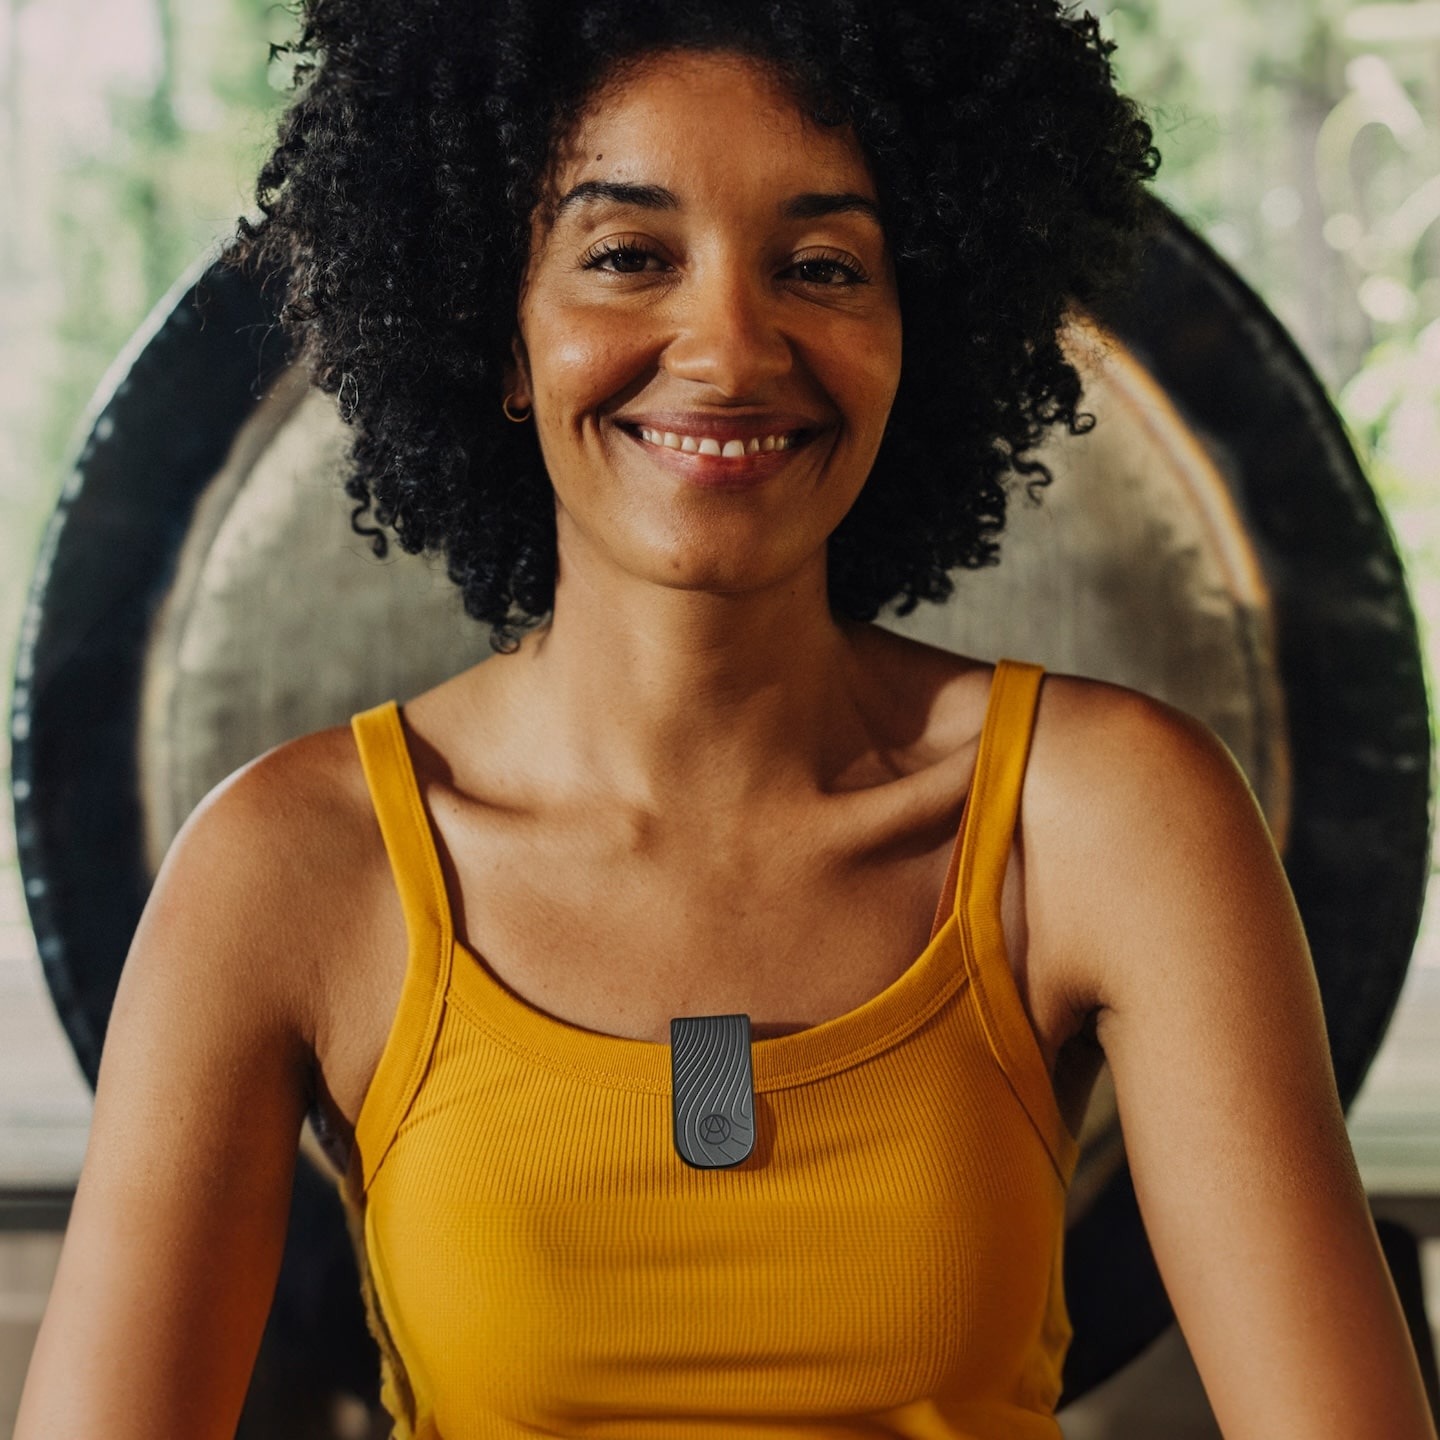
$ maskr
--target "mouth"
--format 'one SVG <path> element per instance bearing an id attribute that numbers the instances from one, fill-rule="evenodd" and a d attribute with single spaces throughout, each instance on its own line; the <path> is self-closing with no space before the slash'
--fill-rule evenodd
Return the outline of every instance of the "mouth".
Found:
<path id="1" fill-rule="evenodd" d="M 714 459 L 739 461 L 752 457 L 791 451 L 801 448 L 815 437 L 816 431 L 803 429 L 781 430 L 746 437 L 664 430 L 654 427 L 622 423 L 621 428 L 647 447 L 689 455 L 704 456 Z"/>

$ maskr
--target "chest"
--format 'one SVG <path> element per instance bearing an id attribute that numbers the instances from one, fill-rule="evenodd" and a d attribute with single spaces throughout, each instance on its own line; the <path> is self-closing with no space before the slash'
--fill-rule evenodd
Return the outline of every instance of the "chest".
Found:
<path id="1" fill-rule="evenodd" d="M 757 1038 L 809 1028 L 858 1007 L 899 978 L 929 943 L 948 856 L 940 852 L 885 866 L 843 866 L 823 884 L 791 857 L 776 856 L 774 866 L 728 876 L 714 865 L 649 874 L 644 864 L 610 869 L 608 879 L 559 894 L 520 882 L 503 899 L 455 875 L 457 934 L 467 949 L 520 998 L 560 1020 L 604 1034 L 668 1043 L 672 1016 L 747 1012 Z"/>
<path id="2" fill-rule="evenodd" d="M 747 1013 L 755 1039 L 792 1034 L 853 1011 L 897 982 L 929 944 L 940 899 L 952 874 L 953 835 L 944 827 L 909 853 L 847 866 L 818 863 L 813 851 L 775 841 L 770 863 L 744 869 L 723 857 L 692 856 L 689 878 L 683 868 L 660 872 L 646 863 L 582 863 L 583 852 L 478 844 L 442 805 L 436 807 L 441 868 L 463 964 L 482 964 L 497 981 L 527 1005 L 569 1025 L 604 1035 L 668 1044 L 670 1020 L 677 1015 Z M 383 854 L 372 877 L 378 900 L 364 926 L 348 941 L 347 983 L 331 992 L 329 1033 L 337 1038 L 322 1058 L 320 1112 L 341 1146 L 348 1142 L 391 1030 L 404 979 L 408 935 Z M 1008 956 L 1047 1063 L 1067 1093 L 1060 1097 L 1068 1115 L 1082 1112 L 1094 1071 L 1055 1063 L 1074 1028 L 1062 997 L 1028 951 L 1022 850 L 1015 846 L 1007 866 L 1000 907 Z"/>
<path id="3" fill-rule="evenodd" d="M 933 1399 L 1009 1391 L 1011 1402 L 1053 1403 L 1038 1391 L 1064 1333 L 1057 1267 L 1064 1194 L 1049 1160 L 989 1052 L 963 986 L 935 1018 L 882 1046 L 758 1082 L 756 1155 L 732 1171 L 693 1171 L 673 1154 L 667 1094 L 632 1075 L 633 1084 L 603 1083 L 584 1057 L 563 1071 L 470 1018 L 465 1004 L 447 1016 L 426 1080 L 369 1193 L 365 1232 L 379 1291 L 424 1405 L 433 1405 L 441 1434 L 475 1429 L 474 1409 L 569 1433 L 598 1406 L 661 1435 L 689 1419 L 745 1425 L 781 1406 L 833 1423 Z"/>

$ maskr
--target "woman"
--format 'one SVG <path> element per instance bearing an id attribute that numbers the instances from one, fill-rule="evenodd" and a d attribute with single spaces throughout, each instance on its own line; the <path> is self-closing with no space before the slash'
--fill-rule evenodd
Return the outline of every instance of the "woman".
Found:
<path id="1" fill-rule="evenodd" d="M 216 787 L 173 843 L 135 937 L 105 1051 L 92 1142 L 19 1421 L 19 1437 L 232 1434 L 277 1273 L 299 1126 L 313 1102 L 343 1159 L 396 1435 L 1052 1436 L 1068 1327 L 1059 1286 L 1062 1206 L 1090 1085 L 1103 1056 L 1113 1069 L 1130 1161 L 1157 1258 L 1226 1437 L 1434 1437 L 1347 1142 L 1303 932 L 1263 818 L 1227 750 L 1202 724 L 1133 691 L 1016 662 L 993 666 L 900 639 L 870 624 L 882 604 L 945 598 L 951 568 L 993 561 L 1010 470 L 1046 478 L 1028 455 L 1050 422 L 1080 429 L 1078 381 L 1055 340 L 1067 303 L 1090 300 L 1132 264 L 1154 152 L 1133 106 L 1115 94 L 1097 28 L 1040 0 L 947 7 L 864 4 L 499 8 L 310 2 L 304 44 L 314 59 L 231 258 L 289 274 L 287 321 L 357 434 L 350 494 L 409 549 L 444 549 L 470 614 L 494 627 L 498 656 L 420 695 L 270 751 Z M 736 1157 L 685 1154 L 673 1115 L 672 1020 L 749 1016 L 748 1091 L 707 1117 L 754 1125 Z"/>

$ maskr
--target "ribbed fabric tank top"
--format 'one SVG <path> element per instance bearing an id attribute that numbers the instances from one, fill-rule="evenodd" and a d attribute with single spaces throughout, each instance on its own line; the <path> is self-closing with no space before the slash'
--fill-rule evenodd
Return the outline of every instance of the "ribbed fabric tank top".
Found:
<path id="1" fill-rule="evenodd" d="M 344 1191 L 382 1362 L 382 1397 L 398 1440 L 479 1440 L 483 1437 L 913 1437 L 917 1440 L 1059 1440 L 1054 1412 L 1070 1330 L 1060 1281 L 1064 1200 L 1077 1157 L 1004 953 L 999 904 L 1041 677 L 1041 666 L 1003 659 L 997 666 L 947 887 L 930 944 L 899 978 L 859 1008 L 803 1031 L 752 1042 L 756 1140 L 750 1158 L 732 1169 L 692 1169 L 673 1148 L 669 1046 L 576 1028 L 522 1001 L 456 940 L 434 840 L 393 699 L 354 716 L 351 723 L 409 927 L 408 968 L 392 1029 L 360 1115 Z"/>

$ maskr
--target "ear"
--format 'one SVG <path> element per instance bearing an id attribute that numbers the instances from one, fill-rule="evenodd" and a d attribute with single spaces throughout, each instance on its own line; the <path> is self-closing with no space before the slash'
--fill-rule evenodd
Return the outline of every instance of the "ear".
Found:
<path id="1" fill-rule="evenodd" d="M 504 380 L 505 394 L 517 408 L 533 408 L 533 396 L 527 350 L 518 330 L 511 337 L 511 355 L 504 368 Z"/>

